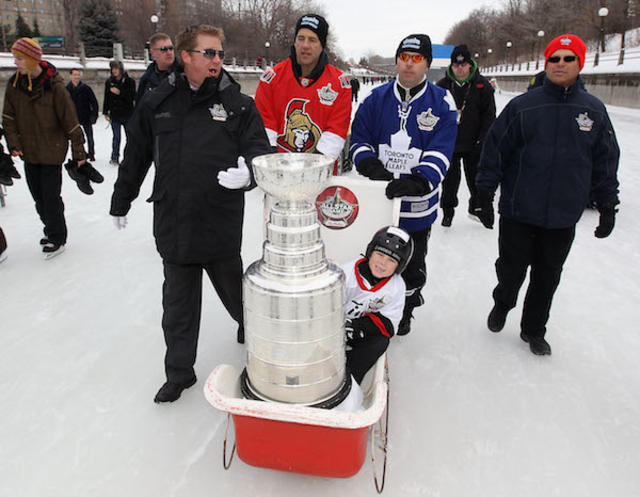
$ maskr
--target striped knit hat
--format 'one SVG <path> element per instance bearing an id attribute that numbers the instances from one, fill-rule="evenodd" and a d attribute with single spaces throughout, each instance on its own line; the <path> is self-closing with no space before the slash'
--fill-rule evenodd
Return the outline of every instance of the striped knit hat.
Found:
<path id="1" fill-rule="evenodd" d="M 16 56 L 22 57 L 25 61 L 28 72 L 27 76 L 29 80 L 29 90 L 33 89 L 32 88 L 30 75 L 39 63 L 42 57 L 42 50 L 38 42 L 31 38 L 23 37 L 15 41 L 11 48 L 12 53 Z M 19 80 L 16 76 L 14 84 Z"/>

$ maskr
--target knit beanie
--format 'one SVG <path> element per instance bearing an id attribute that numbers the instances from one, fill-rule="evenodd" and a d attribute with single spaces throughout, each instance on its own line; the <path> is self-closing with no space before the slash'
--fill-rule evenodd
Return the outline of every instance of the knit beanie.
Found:
<path id="1" fill-rule="evenodd" d="M 422 54 L 427 60 L 430 67 L 432 60 L 432 44 L 429 36 L 425 34 L 411 34 L 403 39 L 398 46 L 396 53 L 396 59 L 401 52 L 414 52 Z"/>
<path id="2" fill-rule="evenodd" d="M 296 24 L 294 37 L 296 37 L 300 29 L 305 28 L 311 30 L 317 35 L 324 49 L 326 42 L 329 26 L 326 20 L 322 16 L 315 14 L 305 14 L 298 20 Z"/>
<path id="3" fill-rule="evenodd" d="M 586 44 L 578 36 L 571 34 L 564 34 L 553 39 L 547 46 L 544 51 L 545 61 L 557 50 L 562 49 L 566 49 L 571 51 L 579 58 L 580 71 L 584 67 L 586 51 Z M 546 61 L 545 66 L 546 68 Z"/>
<path id="4" fill-rule="evenodd" d="M 466 62 L 470 64 L 472 63 L 471 53 L 470 52 L 465 44 L 455 46 L 452 52 L 451 57 L 451 64 L 458 63 L 462 63 Z"/>
<path id="5" fill-rule="evenodd" d="M 28 71 L 27 77 L 29 82 L 28 88 L 31 92 L 32 89 L 31 74 L 41 60 L 42 56 L 42 49 L 36 40 L 27 37 L 23 37 L 15 41 L 11 48 L 11 50 L 14 56 L 18 56 L 24 59 L 26 63 L 26 67 Z M 14 81 L 14 87 L 18 80 L 18 74 Z"/>

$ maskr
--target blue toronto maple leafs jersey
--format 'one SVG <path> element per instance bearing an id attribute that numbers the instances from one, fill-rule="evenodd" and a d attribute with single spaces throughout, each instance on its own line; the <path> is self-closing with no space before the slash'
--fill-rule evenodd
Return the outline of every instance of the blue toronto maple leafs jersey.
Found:
<path id="1" fill-rule="evenodd" d="M 455 145 L 457 130 L 457 114 L 455 102 L 448 91 L 428 82 L 419 92 L 403 103 L 395 80 L 373 90 L 359 107 L 352 125 L 350 156 L 356 166 L 362 160 L 368 157 L 377 157 L 396 178 L 418 173 L 429 181 L 433 191 L 423 196 L 406 196 L 401 199 L 400 227 L 411 233 L 428 228 L 436 220 L 441 184 L 448 169 Z"/>

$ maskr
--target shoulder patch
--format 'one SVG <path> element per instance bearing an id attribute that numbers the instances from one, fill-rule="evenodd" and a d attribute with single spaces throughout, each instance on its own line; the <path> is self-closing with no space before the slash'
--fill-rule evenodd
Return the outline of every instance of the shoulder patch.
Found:
<path id="1" fill-rule="evenodd" d="M 349 89 L 351 88 L 350 80 L 348 76 L 344 74 L 341 74 L 339 77 L 340 85 L 342 88 Z"/>
<path id="2" fill-rule="evenodd" d="M 272 69 L 274 68 L 268 67 L 263 73 L 260 78 L 260 81 L 262 81 L 268 84 L 270 84 L 275 77 L 277 73 Z"/>

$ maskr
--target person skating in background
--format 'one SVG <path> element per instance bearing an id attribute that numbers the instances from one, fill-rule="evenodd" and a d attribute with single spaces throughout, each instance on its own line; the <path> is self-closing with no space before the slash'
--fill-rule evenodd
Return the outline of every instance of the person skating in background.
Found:
<path id="1" fill-rule="evenodd" d="M 277 148 L 277 152 L 318 152 L 336 159 L 341 155 L 349 127 L 351 112 L 351 85 L 348 77 L 329 63 L 325 48 L 329 25 L 324 18 L 316 14 L 306 14 L 297 21 L 290 57 L 266 71 L 261 78 L 256 92 L 255 101 L 263 120 L 271 145 Z"/>
<path id="2" fill-rule="evenodd" d="M 545 337 L 553 296 L 559 284 L 564 263 L 570 251 L 575 234 L 575 227 L 591 194 L 600 213 L 599 224 L 595 231 L 596 238 L 608 237 L 614 228 L 619 186 L 617 176 L 619 149 L 614 131 L 604 104 L 583 89 L 579 74 L 584 65 L 586 46 L 580 38 L 571 34 L 564 34 L 551 41 L 544 51 L 546 76 L 543 85 L 514 98 L 501 113 L 487 135 L 476 179 L 477 188 L 482 207 L 480 217 L 486 228 L 493 228 L 493 194 L 500 185 L 499 255 L 495 264 L 498 283 L 493 292 L 494 305 L 486 322 L 490 331 L 499 332 L 504 328 L 508 312 L 516 305 L 518 293 L 530 266 L 530 276 L 520 323 L 520 338 L 529 344 L 531 352 L 538 355 L 551 355 L 551 348 Z"/>
<path id="3" fill-rule="evenodd" d="M 129 125 L 130 136 L 114 188 L 110 212 L 118 229 L 127 226 L 126 217 L 153 160 L 156 170 L 153 192 L 149 199 L 154 205 L 154 235 L 164 268 L 162 325 L 166 344 L 165 366 L 166 380 L 155 397 L 155 402 L 172 402 L 197 381 L 194 369 L 200 323 L 202 292 L 202 272 L 206 272 L 227 311 L 238 324 L 237 341 L 244 342 L 242 299 L 242 262 L 240 254 L 244 211 L 244 192 L 256 186 L 249 165 L 254 157 L 272 151 L 259 114 L 251 98 L 240 93 L 240 87 L 222 67 L 224 34 L 221 29 L 205 25 L 190 27 L 177 36 L 177 52 L 184 66 L 184 73 L 173 73 L 139 103 Z"/>
<path id="4" fill-rule="evenodd" d="M 113 136 L 110 165 L 119 166 L 121 135 L 121 126 L 127 131 L 127 123 L 133 112 L 136 88 L 135 81 L 127 74 L 121 61 L 110 61 L 110 66 L 111 76 L 106 80 L 103 105 L 103 113 L 111 125 Z"/>
<path id="5" fill-rule="evenodd" d="M 347 340 L 347 367 L 359 384 L 366 373 L 386 350 L 390 340 L 397 330 L 403 313 L 406 286 L 400 275 L 410 260 L 413 250 L 413 242 L 408 233 L 398 227 L 388 226 L 377 231 L 367 246 L 364 258 L 352 261 L 342 266 L 345 276 L 345 312 Z"/>
<path id="6" fill-rule="evenodd" d="M 409 334 L 413 310 L 424 303 L 421 291 L 426 282 L 426 256 L 431 227 L 437 216 L 440 185 L 447 172 L 456 139 L 456 109 L 454 100 L 448 91 L 427 81 L 426 75 L 432 60 L 431 38 L 424 34 L 412 34 L 400 41 L 396 54 L 397 79 L 373 89 L 360 105 L 352 125 L 350 157 L 359 173 L 373 180 L 389 181 L 385 192 L 388 198 L 402 198 L 399 226 L 409 233 L 414 244 L 413 256 L 402 275 L 407 288 L 403 317 L 398 327 L 397 335 Z"/>
<path id="7" fill-rule="evenodd" d="M 25 177 L 37 211 L 44 226 L 44 237 L 40 241 L 46 259 L 62 253 L 67 240 L 67 229 L 64 213 L 64 204 L 61 196 L 62 174 L 62 164 L 67 153 L 68 144 L 71 140 L 72 156 L 77 166 L 85 164 L 84 136 L 77 118 L 76 110 L 60 76 L 54 66 L 42 59 L 41 46 L 32 38 L 20 38 L 11 46 L 17 71 L 8 81 L 5 96 L 2 121 L 10 153 L 14 157 L 21 157 L 25 164 Z"/>
<path id="8" fill-rule="evenodd" d="M 461 180 L 461 162 L 463 166 L 467 186 L 470 193 L 468 213 L 477 220 L 478 203 L 475 184 L 475 176 L 484 138 L 495 118 L 496 112 L 493 87 L 486 78 L 480 74 L 476 61 L 472 59 L 471 54 L 466 45 L 457 45 L 452 51 L 450 64 L 446 71 L 446 76 L 438 81 L 437 85 L 450 91 L 455 101 L 458 115 L 458 125 L 456 143 L 452 160 L 442 185 L 440 204 L 443 211 L 442 225 L 446 227 L 451 226 L 458 200 L 458 191 Z"/>
<path id="9" fill-rule="evenodd" d="M 139 81 L 136 97 L 136 105 L 140 102 L 145 93 L 155 88 L 170 74 L 180 70 L 180 66 L 178 61 L 175 56 L 175 48 L 169 35 L 168 34 L 159 32 L 152 35 L 149 40 L 149 49 L 153 62 L 149 65 Z"/>
<path id="10" fill-rule="evenodd" d="M 360 88 L 360 84 L 357 78 L 356 77 L 352 77 L 350 82 L 352 95 L 352 101 L 357 103 L 358 101 L 358 95 Z"/>
<path id="11" fill-rule="evenodd" d="M 77 68 L 70 69 L 70 82 L 65 86 L 68 91 L 75 106 L 79 121 L 84 131 L 88 147 L 87 159 L 95 162 L 95 148 L 92 125 L 96 123 L 99 112 L 98 102 L 94 93 L 90 86 L 81 81 L 82 75 L 82 70 Z"/>

